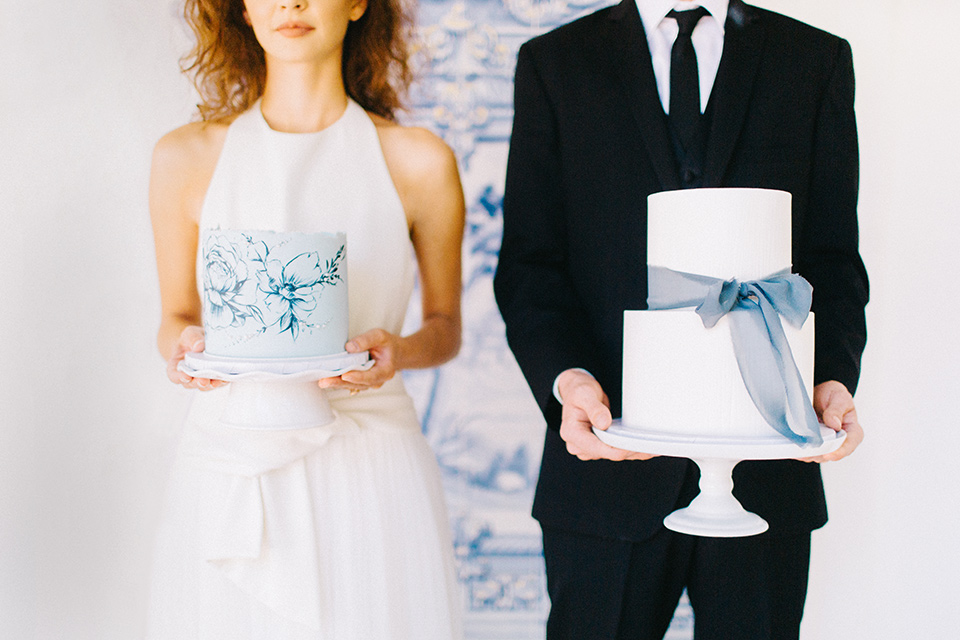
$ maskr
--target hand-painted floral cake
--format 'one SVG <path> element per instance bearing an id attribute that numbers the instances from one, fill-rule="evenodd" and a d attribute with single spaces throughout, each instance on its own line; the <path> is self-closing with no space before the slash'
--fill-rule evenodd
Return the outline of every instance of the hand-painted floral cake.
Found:
<path id="1" fill-rule="evenodd" d="M 198 274 L 202 287 L 202 318 L 205 335 L 205 353 L 212 356 L 239 358 L 290 358 L 315 357 L 342 353 L 348 337 L 348 317 L 346 239 L 345 234 L 308 233 L 207 229 L 201 233 L 202 250 L 199 257 Z"/>

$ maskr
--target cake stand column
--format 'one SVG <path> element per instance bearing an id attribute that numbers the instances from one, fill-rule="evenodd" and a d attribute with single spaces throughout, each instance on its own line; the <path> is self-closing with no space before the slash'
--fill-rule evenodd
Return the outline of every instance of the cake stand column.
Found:
<path id="1" fill-rule="evenodd" d="M 317 381 L 323 378 L 338 376 L 349 371 L 366 371 L 376 364 L 367 351 L 357 353 L 344 352 L 327 356 L 293 359 L 262 359 L 246 360 L 210 356 L 203 352 L 189 352 L 178 365 L 179 370 L 191 376 L 230 381 L 228 395 L 220 421 L 224 426 L 243 429 L 268 430 L 307 429 L 331 424 L 336 418 L 327 395 L 329 391 L 318 387 Z"/>
<path id="2" fill-rule="evenodd" d="M 768 523 L 756 514 L 746 511 L 732 493 L 733 486 L 732 469 L 741 461 L 736 459 L 698 457 L 691 459 L 698 465 L 701 475 L 699 484 L 700 494 L 685 508 L 675 511 L 664 519 L 664 525 L 673 531 L 692 535 L 718 537 L 740 537 L 760 534 L 768 529 Z"/>

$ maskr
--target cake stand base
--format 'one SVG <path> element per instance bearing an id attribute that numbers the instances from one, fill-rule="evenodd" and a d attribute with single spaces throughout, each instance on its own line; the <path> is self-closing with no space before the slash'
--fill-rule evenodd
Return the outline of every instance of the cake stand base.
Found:
<path id="1" fill-rule="evenodd" d="M 741 537 L 760 534 L 767 530 L 768 524 L 759 516 L 745 510 L 732 493 L 733 486 L 732 473 L 734 467 L 742 460 L 794 459 L 818 456 L 834 451 L 842 444 L 846 434 L 821 426 L 823 444 L 817 447 L 803 448 L 778 436 L 752 439 L 731 439 L 676 436 L 652 433 L 624 426 L 618 419 L 606 430 L 593 430 L 600 440 L 611 446 L 631 451 L 692 459 L 701 471 L 700 493 L 687 507 L 677 510 L 664 519 L 664 525 L 669 529 L 685 534 L 710 537 Z"/>
<path id="2" fill-rule="evenodd" d="M 675 511 L 664 519 L 664 526 L 674 531 L 691 535 L 714 537 L 743 537 L 762 533 L 768 529 L 768 523 L 756 514 L 746 511 L 732 494 L 733 485 L 732 470 L 740 460 L 705 458 L 693 458 L 701 473 L 699 487 L 701 492 L 687 507 Z"/>
<path id="3" fill-rule="evenodd" d="M 274 360 L 244 360 L 232 358 L 220 358 L 200 353 L 188 353 L 177 368 L 193 377 L 230 381 L 227 400 L 219 422 L 225 426 L 242 429 L 269 430 L 307 429 L 330 424 L 335 418 L 325 390 L 318 387 L 316 382 L 322 378 L 338 376 L 349 371 L 370 369 L 374 363 L 367 352 L 352 354 L 344 353 L 315 358 Z"/>

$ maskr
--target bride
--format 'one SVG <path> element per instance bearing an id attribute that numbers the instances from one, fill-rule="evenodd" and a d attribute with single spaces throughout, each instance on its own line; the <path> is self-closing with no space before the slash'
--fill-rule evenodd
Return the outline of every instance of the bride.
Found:
<path id="1" fill-rule="evenodd" d="M 449 640 L 461 637 L 459 596 L 438 468 L 398 371 L 439 365 L 456 355 L 460 341 L 460 267 L 464 206 L 456 161 L 450 149 L 429 131 L 399 126 L 394 118 L 410 76 L 406 60 L 407 20 L 400 0 L 186 0 L 185 15 L 197 39 L 186 64 L 200 94 L 199 119 L 165 135 L 154 149 L 150 193 L 162 310 L 158 341 L 171 381 L 197 391 L 185 422 L 158 537 L 148 628 L 148 638 Z M 223 426 L 218 419 L 229 397 L 222 381 L 191 377 L 176 368 L 186 352 L 204 350 L 196 267 L 199 230 L 218 227 L 348 234 L 350 352 L 369 351 L 375 366 L 319 381 L 317 392 L 326 394 L 337 418 L 332 425 L 302 430 L 247 431 Z M 399 335 L 416 274 L 422 299 L 422 326 L 411 335 Z"/>

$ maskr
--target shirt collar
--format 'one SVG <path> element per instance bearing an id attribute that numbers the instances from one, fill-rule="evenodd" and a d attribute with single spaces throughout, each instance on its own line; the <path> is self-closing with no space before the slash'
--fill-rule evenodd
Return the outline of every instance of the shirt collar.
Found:
<path id="1" fill-rule="evenodd" d="M 636 0 L 640 16 L 645 28 L 648 32 L 657 29 L 660 23 L 670 11 L 679 5 L 703 6 L 716 21 L 722 34 L 729 4 L 729 0 L 693 0 L 689 2 L 683 2 L 676 0 Z"/>

